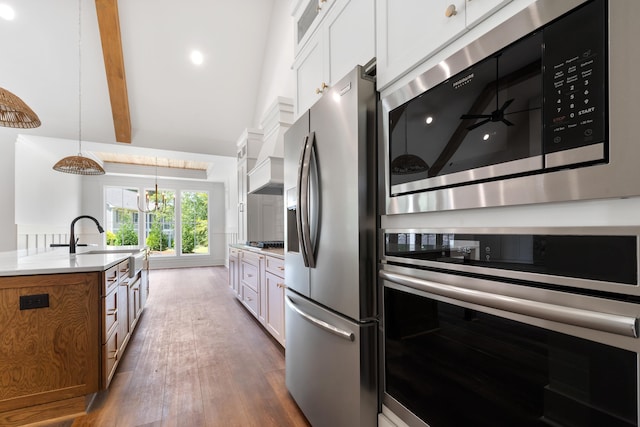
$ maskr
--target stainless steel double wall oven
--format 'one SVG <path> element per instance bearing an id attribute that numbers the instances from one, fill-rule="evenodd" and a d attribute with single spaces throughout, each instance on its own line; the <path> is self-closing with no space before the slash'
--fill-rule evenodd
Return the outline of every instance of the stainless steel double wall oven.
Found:
<path id="1" fill-rule="evenodd" d="M 635 83 L 640 67 L 640 24 L 640 3 L 636 0 L 539 0 L 412 81 L 382 98 L 382 190 L 385 194 L 380 233 L 380 266 L 382 319 L 383 403 L 411 426 L 639 426 L 640 287 L 638 282 L 640 226 L 587 226 L 583 227 L 435 228 L 429 222 L 430 212 L 437 212 L 440 225 L 446 210 L 480 208 L 640 196 L 640 140 L 637 123 L 640 116 L 640 85 Z"/>
<path id="2" fill-rule="evenodd" d="M 381 271 L 384 311 L 384 390 L 383 403 L 412 426 L 481 426 L 492 427 L 563 426 L 619 427 L 638 426 L 639 357 L 638 320 L 640 313 L 640 288 L 638 282 L 640 227 L 587 227 L 583 228 L 552 228 L 384 230 L 384 253 Z"/>

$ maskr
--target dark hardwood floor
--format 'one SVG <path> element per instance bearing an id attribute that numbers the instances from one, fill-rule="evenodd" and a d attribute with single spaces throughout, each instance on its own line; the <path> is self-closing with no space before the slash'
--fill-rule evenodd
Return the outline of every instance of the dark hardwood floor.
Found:
<path id="1" fill-rule="evenodd" d="M 227 269 L 223 267 L 161 270 L 152 270 L 150 274 L 150 296 L 146 307 L 108 391 L 99 394 L 88 414 L 74 420 L 53 424 L 57 427 L 104 426 L 142 427 L 197 426 L 310 426 L 285 388 L 284 375 L 284 351 L 255 320 L 233 296 L 227 284 Z"/>

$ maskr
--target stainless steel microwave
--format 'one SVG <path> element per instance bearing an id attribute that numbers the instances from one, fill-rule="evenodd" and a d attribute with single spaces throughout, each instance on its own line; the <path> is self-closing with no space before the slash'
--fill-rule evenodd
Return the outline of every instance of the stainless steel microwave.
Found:
<path id="1" fill-rule="evenodd" d="M 625 197 L 640 195 L 640 145 L 637 122 L 640 118 L 640 85 L 635 83 L 640 67 L 639 31 L 640 3 L 636 0 L 569 0 L 565 1 L 539 0 L 402 87 L 382 98 L 384 178 L 386 190 L 386 214 L 393 214 L 590 199 Z"/>

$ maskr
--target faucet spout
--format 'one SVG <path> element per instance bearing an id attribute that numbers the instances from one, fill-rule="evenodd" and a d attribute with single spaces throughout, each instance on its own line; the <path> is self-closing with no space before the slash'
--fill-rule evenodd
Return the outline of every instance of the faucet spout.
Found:
<path id="1" fill-rule="evenodd" d="M 76 242 L 74 227 L 75 229 L 75 223 L 79 220 L 84 218 L 93 220 L 96 225 L 99 232 L 101 233 L 105 232 L 103 228 L 98 221 L 98 220 L 91 216 L 86 215 L 82 215 L 77 217 L 71 222 L 70 229 L 70 241 L 69 246 L 70 250 L 70 254 L 76 254 L 76 246 L 77 240 Z"/>

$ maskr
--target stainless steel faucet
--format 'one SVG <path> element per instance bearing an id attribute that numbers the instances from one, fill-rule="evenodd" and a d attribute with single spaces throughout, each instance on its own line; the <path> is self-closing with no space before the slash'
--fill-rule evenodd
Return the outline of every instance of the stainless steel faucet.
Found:
<path id="1" fill-rule="evenodd" d="M 76 242 L 74 228 L 76 222 L 81 219 L 84 218 L 90 219 L 94 221 L 96 225 L 99 232 L 101 233 L 105 232 L 103 228 L 98 221 L 98 220 L 91 216 L 86 215 L 82 215 L 77 217 L 71 222 L 70 229 L 70 241 L 69 245 L 70 249 L 70 254 L 75 254 L 76 250 Z"/>

